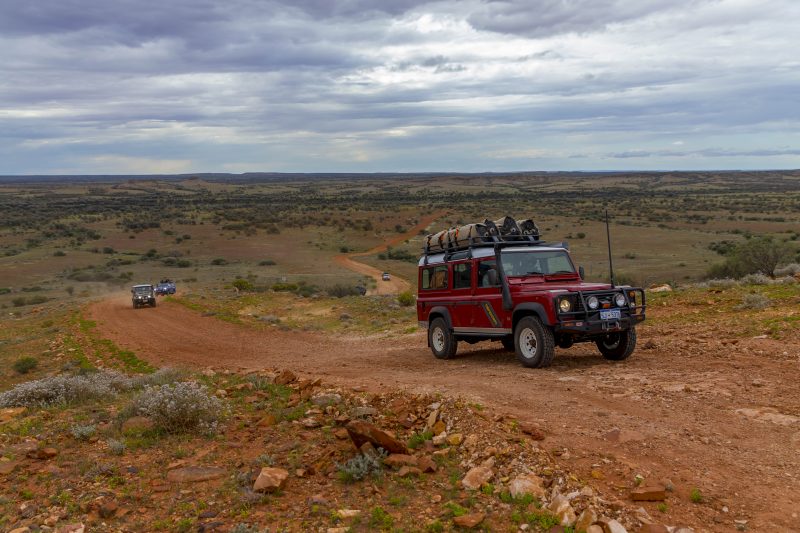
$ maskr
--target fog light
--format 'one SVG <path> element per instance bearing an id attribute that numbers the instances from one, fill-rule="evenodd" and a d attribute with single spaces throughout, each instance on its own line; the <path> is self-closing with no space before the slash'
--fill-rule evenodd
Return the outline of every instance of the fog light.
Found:
<path id="1" fill-rule="evenodd" d="M 590 309 L 594 310 L 598 309 L 599 305 L 599 301 L 597 297 L 593 296 L 590 296 L 587 300 L 587 304 L 589 308 Z"/>
<path id="2" fill-rule="evenodd" d="M 614 300 L 617 307 L 621 307 L 625 306 L 625 302 L 626 303 L 624 294 L 620 293 L 619 293 L 615 295 Z"/>

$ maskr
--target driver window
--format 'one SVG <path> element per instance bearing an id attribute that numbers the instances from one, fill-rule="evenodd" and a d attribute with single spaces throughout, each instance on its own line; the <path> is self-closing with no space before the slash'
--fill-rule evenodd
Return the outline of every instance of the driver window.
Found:
<path id="1" fill-rule="evenodd" d="M 496 262 L 495 258 L 490 260 L 482 261 L 478 264 L 478 285 L 483 288 L 495 286 L 499 286 L 499 275 L 497 275 Z M 491 269 L 495 272 L 496 283 L 492 285 L 489 273 Z"/>

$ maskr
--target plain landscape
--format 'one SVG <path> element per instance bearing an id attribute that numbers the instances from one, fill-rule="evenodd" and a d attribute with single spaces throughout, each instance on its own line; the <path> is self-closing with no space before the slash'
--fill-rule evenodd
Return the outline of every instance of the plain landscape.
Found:
<path id="1" fill-rule="evenodd" d="M 197 175 L 148 177 L 0 178 L 0 353 L 0 525 L 4 530 L 169 531 L 585 531 L 595 520 L 634 531 L 800 531 L 800 381 L 800 171 L 762 172 L 556 173 L 372 175 Z M 510 215 L 535 219 L 547 241 L 566 242 L 590 281 L 608 280 L 605 213 L 609 213 L 616 281 L 649 288 L 647 319 L 638 329 L 639 349 L 626 362 L 609 363 L 587 345 L 559 351 L 550 369 L 524 369 L 497 342 L 467 346 L 452 361 L 434 359 L 416 317 L 417 262 L 425 234 L 460 224 Z M 401 447 L 382 461 L 356 449 L 359 423 L 381 428 Z M 129 286 L 175 279 L 178 294 L 159 298 L 156 309 L 131 309 Z M 777 254 L 772 272 L 742 271 L 741 254 L 758 246 Z M 147 400 L 158 391 L 180 406 L 182 419 Z M 287 473 L 285 479 L 261 479 L 264 469 Z"/>

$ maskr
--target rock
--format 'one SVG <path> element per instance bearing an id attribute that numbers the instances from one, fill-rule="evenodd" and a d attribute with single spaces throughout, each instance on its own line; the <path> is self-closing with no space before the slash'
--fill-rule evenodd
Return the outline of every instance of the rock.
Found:
<path id="1" fill-rule="evenodd" d="M 557 494 L 548 506 L 548 508 L 558 519 L 561 526 L 571 526 L 576 522 L 577 518 L 575 512 L 567 498 L 560 494 Z"/>
<path id="2" fill-rule="evenodd" d="M 602 526 L 598 525 L 591 525 L 586 529 L 586 533 L 604 533 Z"/>
<path id="3" fill-rule="evenodd" d="M 54 448 L 50 447 L 40 448 L 33 449 L 27 452 L 26 455 L 29 458 L 43 460 L 50 459 L 58 455 L 58 450 Z"/>
<path id="4" fill-rule="evenodd" d="M 307 428 L 311 429 L 320 427 L 322 424 L 316 418 L 312 417 L 308 417 L 300 420 L 300 424 Z"/>
<path id="5" fill-rule="evenodd" d="M 508 486 L 509 491 L 512 497 L 518 498 L 528 494 L 542 500 L 546 493 L 541 480 L 538 476 L 531 474 L 519 475 L 509 483 Z"/>
<path id="6" fill-rule="evenodd" d="M 431 473 L 436 472 L 438 468 L 436 463 L 429 457 L 423 457 L 418 459 L 418 463 L 417 466 L 422 472 L 427 473 Z"/>
<path id="7" fill-rule="evenodd" d="M 349 435 L 346 429 L 342 428 L 340 428 L 334 431 L 334 435 L 337 439 L 342 440 L 347 439 Z"/>
<path id="8" fill-rule="evenodd" d="M 473 450 L 477 447 L 478 443 L 478 436 L 474 434 L 471 434 L 464 439 L 463 446 L 465 448 L 468 450 Z"/>
<path id="9" fill-rule="evenodd" d="M 447 434 L 445 433 L 441 433 L 443 434 L 436 435 L 433 437 L 431 441 L 434 446 L 442 446 L 446 444 L 447 442 Z"/>
<path id="10" fill-rule="evenodd" d="M 652 350 L 657 348 L 657 344 L 652 340 L 647 340 L 644 344 L 642 348 L 642 349 L 647 350 Z"/>
<path id="11" fill-rule="evenodd" d="M 669 529 L 665 526 L 660 524 L 645 524 L 640 531 L 640 533 L 669 533 Z"/>
<path id="12" fill-rule="evenodd" d="M 326 533 L 347 533 L 352 529 L 349 527 L 331 527 L 327 528 Z"/>
<path id="13" fill-rule="evenodd" d="M 203 466 L 191 466 L 187 467 L 174 469 L 168 472 L 167 477 L 167 481 L 180 483 L 189 482 L 199 482 L 219 479 L 227 475 L 227 470 L 223 468 Z"/>
<path id="14" fill-rule="evenodd" d="M 621 523 L 614 519 L 604 519 L 597 520 L 597 524 L 603 528 L 603 533 L 627 533 L 627 531 Z"/>
<path id="15" fill-rule="evenodd" d="M 415 475 L 418 476 L 422 474 L 422 472 L 419 468 L 415 467 L 403 466 L 398 470 L 397 475 L 400 477 L 407 477 L 411 475 Z"/>
<path id="16" fill-rule="evenodd" d="M 533 440 L 540 441 L 545 439 L 545 434 L 539 427 L 534 424 L 527 422 L 520 422 L 518 426 L 521 432 L 530 436 Z"/>
<path id="17" fill-rule="evenodd" d="M 283 488 L 288 478 L 289 473 L 284 468 L 264 467 L 259 474 L 255 482 L 252 490 L 255 492 L 273 492 Z"/>
<path id="18" fill-rule="evenodd" d="M 438 435 L 444 433 L 446 430 L 446 426 L 444 422 L 440 420 L 435 423 L 431 429 L 431 431 L 435 434 L 433 435 Z"/>
<path id="19" fill-rule="evenodd" d="M 10 407 L 6 408 L 0 409 L 0 424 L 2 424 L 10 421 L 26 411 L 26 407 Z"/>
<path id="20" fill-rule="evenodd" d="M 439 413 L 438 409 L 434 409 L 429 415 L 426 422 L 425 429 L 427 431 L 431 431 L 438 419 Z"/>
<path id="21" fill-rule="evenodd" d="M 631 491 L 631 499 L 634 501 L 662 501 L 666 499 L 666 493 L 664 488 L 650 486 L 652 487 L 640 487 L 636 488 Z"/>
<path id="22" fill-rule="evenodd" d="M 353 509 L 341 509 L 337 511 L 338 516 L 342 519 L 349 519 L 357 517 L 361 515 L 362 511 Z"/>
<path id="23" fill-rule="evenodd" d="M 7 475 L 13 472 L 16 468 L 19 463 L 15 461 L 0 461 L 0 475 Z"/>
<path id="24" fill-rule="evenodd" d="M 275 416 L 271 414 L 267 414 L 259 420 L 256 424 L 257 427 L 269 427 L 273 426 L 278 422 Z"/>
<path id="25" fill-rule="evenodd" d="M 485 518 L 485 514 L 479 512 L 477 513 L 472 513 L 459 516 L 453 518 L 453 523 L 458 526 L 468 528 L 473 528 L 479 525 Z"/>
<path id="26" fill-rule="evenodd" d="M 9 531 L 9 533 L 29 533 L 31 530 L 27 527 L 19 527 L 21 528 L 16 528 L 12 530 Z"/>
<path id="27" fill-rule="evenodd" d="M 350 437 L 358 450 L 364 442 L 370 442 L 376 447 L 382 448 L 389 453 L 403 454 L 407 454 L 408 451 L 405 445 L 388 433 L 365 421 L 353 420 L 348 423 L 346 428 Z"/>
<path id="28" fill-rule="evenodd" d="M 575 523 L 574 527 L 575 531 L 583 531 L 587 530 L 593 523 L 597 521 L 598 517 L 594 510 L 590 508 L 586 508 L 580 515 Z"/>
<path id="29" fill-rule="evenodd" d="M 365 406 L 363 407 L 356 407 L 352 409 L 350 413 L 352 418 L 356 418 L 356 419 L 373 417 L 377 414 L 377 410 L 374 408 Z"/>
<path id="30" fill-rule="evenodd" d="M 662 284 L 664 285 L 659 285 L 650 287 L 649 290 L 651 292 L 672 292 L 672 287 L 668 284 Z"/>
<path id="31" fill-rule="evenodd" d="M 212 510 L 206 510 L 202 512 L 198 515 L 199 520 L 200 519 L 207 519 L 214 518 L 219 515 L 218 511 Z"/>
<path id="32" fill-rule="evenodd" d="M 289 370 L 283 370 L 273 379 L 273 383 L 279 385 L 286 385 L 293 382 L 297 380 L 297 376 Z"/>
<path id="33" fill-rule="evenodd" d="M 484 484 L 490 481 L 494 474 L 491 468 L 480 466 L 470 469 L 462 480 L 462 484 L 466 489 L 477 490 Z"/>
<path id="34" fill-rule="evenodd" d="M 317 394 L 311 398 L 311 402 L 316 405 L 321 406 L 335 405 L 341 403 L 342 397 L 338 394 L 333 393 L 327 394 Z"/>
<path id="35" fill-rule="evenodd" d="M 644 440 L 643 435 L 637 432 L 629 430 L 621 430 L 618 428 L 614 428 L 605 434 L 604 437 L 607 441 L 618 443 L 624 443 L 632 441 L 637 441 Z"/>
<path id="36" fill-rule="evenodd" d="M 118 505 L 115 500 L 110 500 L 101 504 L 98 510 L 100 517 L 106 519 L 113 517 L 116 513 L 118 509 Z"/>
<path id="37" fill-rule="evenodd" d="M 309 506 L 315 506 L 313 505 L 328 507 L 330 506 L 330 501 L 323 496 L 325 495 L 319 494 L 315 494 L 308 498 L 307 502 Z"/>
<path id="38" fill-rule="evenodd" d="M 392 454 L 383 460 L 384 465 L 394 468 L 398 468 L 404 466 L 411 466 L 416 467 L 418 464 L 418 459 L 414 456 L 402 454 Z"/>
<path id="39" fill-rule="evenodd" d="M 121 428 L 122 434 L 140 434 L 152 430 L 155 426 L 154 422 L 150 418 L 141 416 L 135 416 L 128 419 L 122 424 Z"/>
<path id="40" fill-rule="evenodd" d="M 447 436 L 446 439 L 447 443 L 451 445 L 452 446 L 459 446 L 463 441 L 463 435 L 459 433 L 454 433 L 452 434 Z"/>

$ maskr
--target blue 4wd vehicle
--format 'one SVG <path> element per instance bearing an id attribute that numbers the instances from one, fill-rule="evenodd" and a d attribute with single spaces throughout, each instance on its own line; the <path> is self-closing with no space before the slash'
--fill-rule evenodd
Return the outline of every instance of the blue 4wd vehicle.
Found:
<path id="1" fill-rule="evenodd" d="M 170 295 L 176 293 L 176 286 L 174 282 L 168 279 L 162 279 L 155 288 L 155 293 L 159 295 Z"/>

